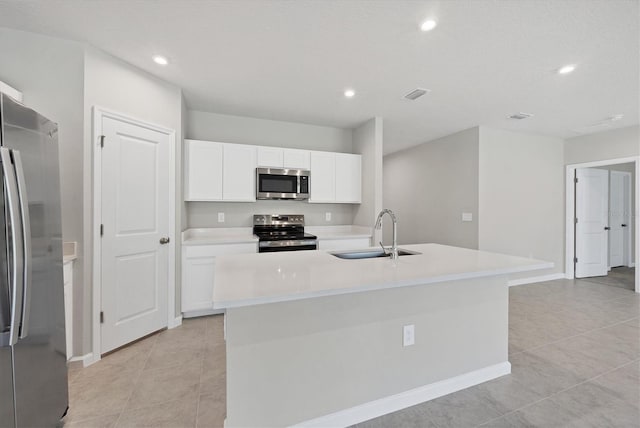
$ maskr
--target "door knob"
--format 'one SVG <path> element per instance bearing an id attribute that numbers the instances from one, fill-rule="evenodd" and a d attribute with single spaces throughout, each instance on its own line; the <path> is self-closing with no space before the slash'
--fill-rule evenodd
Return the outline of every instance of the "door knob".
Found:
<path id="1" fill-rule="evenodd" d="M 170 238 L 168 237 L 162 237 L 164 238 L 160 238 L 159 243 L 165 245 L 163 244 L 168 244 L 170 242 Z"/>
<path id="2" fill-rule="evenodd" d="M 627 224 L 621 224 L 621 227 L 627 227 Z"/>
<path id="3" fill-rule="evenodd" d="M 605 225 L 604 230 L 608 230 L 606 231 L 610 230 L 610 227 L 606 226 Z"/>

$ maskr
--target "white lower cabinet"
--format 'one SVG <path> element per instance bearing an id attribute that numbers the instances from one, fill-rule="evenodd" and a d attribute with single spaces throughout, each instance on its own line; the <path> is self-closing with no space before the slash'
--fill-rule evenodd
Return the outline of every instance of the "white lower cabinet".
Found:
<path id="1" fill-rule="evenodd" d="M 233 254 L 253 253 L 257 252 L 257 243 L 241 243 L 239 244 L 199 245 L 189 246 L 183 246 L 182 283 L 182 297 L 181 306 L 184 317 L 200 316 L 223 312 L 223 310 L 213 310 L 213 291 L 215 284 L 215 261 L 217 256 Z"/>
<path id="2" fill-rule="evenodd" d="M 339 239 L 324 239 L 320 238 L 318 246 L 319 250 L 330 251 L 344 250 L 359 249 L 363 249 L 367 248 L 371 246 L 371 238 L 367 237 L 361 238 Z"/>

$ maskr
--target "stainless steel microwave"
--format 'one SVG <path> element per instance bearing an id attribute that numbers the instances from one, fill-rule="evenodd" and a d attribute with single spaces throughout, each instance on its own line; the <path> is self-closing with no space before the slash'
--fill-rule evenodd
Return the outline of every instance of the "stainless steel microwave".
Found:
<path id="1" fill-rule="evenodd" d="M 294 169 L 256 168 L 256 199 L 264 200 L 265 199 L 281 199 L 304 200 L 309 199 L 309 185 L 310 171 L 306 170 Z"/>

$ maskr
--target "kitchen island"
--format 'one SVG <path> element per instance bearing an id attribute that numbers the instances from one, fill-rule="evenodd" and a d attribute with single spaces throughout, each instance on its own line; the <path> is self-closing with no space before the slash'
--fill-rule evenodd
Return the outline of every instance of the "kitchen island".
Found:
<path id="1" fill-rule="evenodd" d="M 215 308 L 226 309 L 225 322 L 227 358 L 227 427 L 246 426 L 346 426 L 425 401 L 510 373 L 508 358 L 508 274 L 551 268 L 549 262 L 434 244 L 402 245 L 402 248 L 421 254 L 402 256 L 396 260 L 385 258 L 344 260 L 322 251 L 223 256 L 216 262 L 216 282 L 213 299 Z M 405 326 L 415 326 L 415 345 L 403 346 Z"/>

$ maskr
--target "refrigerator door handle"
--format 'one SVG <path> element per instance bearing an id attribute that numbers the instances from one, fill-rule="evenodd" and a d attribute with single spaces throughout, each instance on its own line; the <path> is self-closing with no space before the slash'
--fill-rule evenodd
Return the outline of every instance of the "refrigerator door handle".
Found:
<path id="1" fill-rule="evenodd" d="M 19 337 L 23 338 L 27 337 L 28 332 L 31 296 L 32 266 L 31 235 L 29 210 L 24 173 L 20 152 L 17 150 L 12 150 L 17 182 L 17 186 L 21 216 L 22 233 L 23 241 L 23 252 L 24 256 L 23 263 L 23 289 L 22 316 Z"/>
<path id="2" fill-rule="evenodd" d="M 22 254 L 23 248 L 21 227 L 19 224 L 21 219 L 19 205 L 19 199 L 15 171 L 11 156 L 11 152 L 8 148 L 0 147 L 0 160 L 2 164 L 4 183 L 10 223 L 10 262 L 9 269 L 11 273 L 11 288 L 10 292 L 11 300 L 10 304 L 11 310 L 11 321 L 9 336 L 9 344 L 12 345 L 16 344 L 18 340 L 20 323 L 22 316 L 23 299 L 22 298 L 24 273 L 23 268 L 23 259 Z"/>

